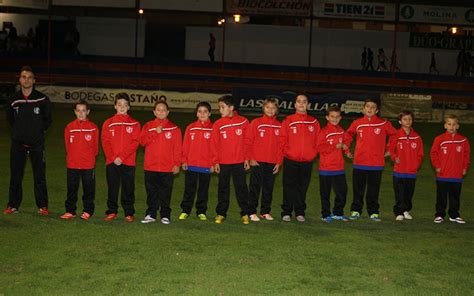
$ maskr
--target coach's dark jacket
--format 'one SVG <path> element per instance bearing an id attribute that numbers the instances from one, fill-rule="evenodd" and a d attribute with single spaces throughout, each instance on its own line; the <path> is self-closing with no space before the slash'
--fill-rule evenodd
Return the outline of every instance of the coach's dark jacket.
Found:
<path id="1" fill-rule="evenodd" d="M 6 107 L 7 117 L 12 129 L 11 136 L 13 141 L 17 142 L 24 145 L 35 146 L 43 144 L 45 131 L 48 129 L 52 122 L 51 111 L 51 102 L 47 96 L 35 90 L 34 89 L 28 98 L 24 98 L 22 91 L 16 92 Z"/>

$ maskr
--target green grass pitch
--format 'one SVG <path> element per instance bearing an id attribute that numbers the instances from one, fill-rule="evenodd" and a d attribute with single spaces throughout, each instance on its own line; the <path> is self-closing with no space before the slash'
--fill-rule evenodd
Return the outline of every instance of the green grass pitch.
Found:
<path id="1" fill-rule="evenodd" d="M 71 106 L 56 105 L 54 109 L 54 124 L 47 133 L 46 149 L 48 185 L 51 215 L 47 217 L 38 216 L 34 203 L 31 166 L 28 162 L 24 180 L 24 197 L 20 214 L 8 216 L 0 214 L 0 295 L 132 294 L 241 295 L 344 295 L 472 295 L 474 290 L 474 175 L 472 169 L 464 181 L 461 199 L 461 214 L 468 223 L 463 225 L 447 222 L 437 225 L 433 223 L 435 196 L 435 181 L 428 154 L 434 136 L 443 132 L 441 123 L 415 123 L 415 129 L 423 136 L 426 154 L 417 182 L 412 213 L 414 221 L 395 222 L 392 212 L 394 201 L 391 176 L 392 164 L 387 162 L 380 194 L 381 214 L 382 222 L 370 222 L 365 213 L 360 221 L 325 224 L 320 219 L 319 182 L 315 164 L 311 183 L 307 198 L 307 222 L 303 224 L 295 222 L 285 224 L 279 221 L 255 223 L 246 226 L 241 224 L 236 201 L 232 192 L 228 219 L 221 225 L 214 224 L 212 219 L 206 222 L 199 221 L 193 213 L 187 221 L 178 221 L 185 177 L 181 172 L 175 179 L 172 201 L 172 223 L 168 226 L 157 223 L 143 225 L 138 222 L 128 224 L 121 219 L 108 223 L 102 221 L 106 204 L 106 191 L 104 156 L 100 154 L 97 160 L 97 180 L 96 213 L 89 221 L 75 220 L 63 221 L 58 218 L 63 212 L 66 192 L 66 176 L 63 129 L 74 117 Z M 3 176 L 0 180 L 0 206 L 5 206 L 8 200 L 10 135 L 3 110 L 0 110 L 0 169 Z M 136 180 L 136 217 L 142 219 L 146 208 L 146 197 L 143 179 L 143 149 L 138 152 Z M 171 110 L 170 119 L 180 125 L 183 131 L 186 125 L 195 120 L 193 113 L 177 113 Z M 281 173 L 279 173 L 274 190 L 273 213 L 278 218 L 282 196 Z M 209 218 L 215 215 L 217 179 L 214 175 L 210 185 Z M 99 125 L 114 112 L 110 109 L 93 109 L 90 118 Z M 153 118 L 151 110 L 141 111 L 132 109 L 130 114 L 143 124 Z M 346 213 L 352 200 L 351 165 L 348 161 L 346 169 L 349 189 Z M 474 125 L 461 124 L 460 132 L 474 140 Z M 342 124 L 346 128 L 351 121 L 345 120 Z M 80 201 L 77 209 L 83 209 Z"/>

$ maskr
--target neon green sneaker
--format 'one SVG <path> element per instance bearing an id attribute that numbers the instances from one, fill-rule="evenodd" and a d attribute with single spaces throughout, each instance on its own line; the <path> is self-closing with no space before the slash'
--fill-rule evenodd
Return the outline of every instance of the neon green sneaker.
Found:
<path id="1" fill-rule="evenodd" d="M 202 221 L 207 221 L 207 216 L 203 213 L 202 213 L 198 215 L 198 219 Z"/>
<path id="2" fill-rule="evenodd" d="M 371 216 L 370 214 L 370 219 L 373 221 L 380 222 L 381 220 L 378 214 L 372 214 Z"/>
<path id="3" fill-rule="evenodd" d="M 215 223 L 217 224 L 221 224 L 222 222 L 225 218 L 225 217 L 221 215 L 217 215 L 215 218 Z"/>
<path id="4" fill-rule="evenodd" d="M 189 215 L 188 214 L 183 212 L 183 213 L 180 214 L 178 218 L 179 220 L 183 220 L 187 219 Z"/>
<path id="5" fill-rule="evenodd" d="M 250 222 L 249 216 L 247 215 L 245 215 L 241 217 L 241 219 L 244 225 L 248 225 Z"/>
<path id="6" fill-rule="evenodd" d="M 360 213 L 356 211 L 352 211 L 350 216 L 349 217 L 350 220 L 356 220 L 360 218 Z"/>

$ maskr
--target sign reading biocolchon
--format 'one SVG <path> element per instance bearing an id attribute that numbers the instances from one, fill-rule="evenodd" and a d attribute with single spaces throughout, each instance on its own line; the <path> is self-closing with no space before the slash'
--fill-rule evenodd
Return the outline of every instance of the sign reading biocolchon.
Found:
<path id="1" fill-rule="evenodd" d="M 311 10 L 311 0 L 226 0 L 226 6 L 227 12 L 233 14 L 275 15 L 302 16 L 310 16 Z"/>
<path id="2" fill-rule="evenodd" d="M 24 8 L 41 9 L 48 9 L 49 5 L 49 0 L 0 0 L 0 6 L 20 7 Z"/>
<path id="3" fill-rule="evenodd" d="M 86 100 L 89 104 L 108 105 L 113 105 L 116 94 L 124 92 L 130 96 L 131 102 L 131 106 L 148 107 L 153 107 L 155 102 L 161 100 L 165 100 L 168 104 L 170 108 L 187 109 L 194 109 L 199 102 L 206 101 L 210 103 L 213 109 L 217 109 L 217 99 L 225 94 L 194 92 L 159 91 L 151 90 L 129 89 L 95 88 L 84 88 L 68 86 L 36 86 L 36 89 L 48 96 L 52 102 L 59 103 L 74 103 L 80 100 Z"/>

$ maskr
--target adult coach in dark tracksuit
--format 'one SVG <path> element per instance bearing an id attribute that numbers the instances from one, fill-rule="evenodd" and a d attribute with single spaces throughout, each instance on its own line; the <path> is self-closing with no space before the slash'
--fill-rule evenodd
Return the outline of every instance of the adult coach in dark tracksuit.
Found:
<path id="1" fill-rule="evenodd" d="M 27 155 L 31 157 L 34 179 L 34 191 L 36 204 L 39 209 L 39 214 L 44 215 L 48 215 L 48 197 L 45 173 L 45 161 L 44 150 L 45 132 L 52 123 L 51 112 L 51 104 L 48 97 L 34 89 L 35 79 L 34 73 L 30 67 L 26 66 L 21 69 L 19 81 L 20 85 L 20 90 L 16 92 L 6 107 L 7 114 L 7 118 L 11 126 L 10 174 L 11 176 L 9 190 L 9 200 L 7 208 L 4 210 L 4 214 L 12 214 L 17 213 L 22 200 L 22 182 Z"/>

